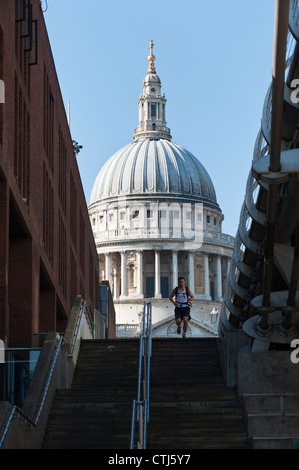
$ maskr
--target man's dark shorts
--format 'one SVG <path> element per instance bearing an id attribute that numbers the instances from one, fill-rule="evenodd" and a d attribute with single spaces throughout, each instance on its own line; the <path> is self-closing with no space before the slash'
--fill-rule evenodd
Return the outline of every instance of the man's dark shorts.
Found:
<path id="1" fill-rule="evenodd" d="M 175 318 L 181 318 L 183 320 L 184 317 L 188 317 L 188 320 L 192 319 L 191 318 L 190 311 L 190 307 L 188 306 L 186 307 L 175 307 Z"/>

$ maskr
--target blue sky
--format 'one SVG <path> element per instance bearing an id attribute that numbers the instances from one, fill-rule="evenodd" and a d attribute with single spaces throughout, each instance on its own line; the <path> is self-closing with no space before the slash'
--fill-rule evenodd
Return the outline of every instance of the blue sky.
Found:
<path id="1" fill-rule="evenodd" d="M 186 148 L 198 158 L 208 171 L 215 186 L 218 202 L 224 214 L 223 231 L 232 235 L 236 234 L 256 137 L 260 126 L 264 98 L 272 76 L 272 67 L 275 0 L 161 0 L 157 2 L 143 2 L 139 0 L 49 0 L 45 18 L 65 106 L 71 101 L 71 130 L 73 138 L 85 147 L 77 157 L 87 204 L 96 177 L 104 163 L 118 150 L 132 141 L 134 130 L 138 124 L 138 99 L 142 91 L 142 83 L 147 71 L 150 39 L 154 40 L 157 72 L 162 82 L 162 91 L 167 97 L 167 123 L 171 130 L 174 142 Z"/>

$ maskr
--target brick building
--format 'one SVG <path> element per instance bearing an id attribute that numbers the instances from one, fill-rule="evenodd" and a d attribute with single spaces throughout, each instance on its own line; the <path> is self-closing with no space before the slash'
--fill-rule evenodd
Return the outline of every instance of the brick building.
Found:
<path id="1" fill-rule="evenodd" d="M 0 338 L 7 347 L 31 347 L 34 333 L 50 331 L 64 331 L 73 300 L 80 293 L 91 309 L 98 307 L 98 259 L 73 146 L 46 28 L 39 0 L 0 0 L 0 82 L 5 90 L 5 103 L 0 105 Z"/>

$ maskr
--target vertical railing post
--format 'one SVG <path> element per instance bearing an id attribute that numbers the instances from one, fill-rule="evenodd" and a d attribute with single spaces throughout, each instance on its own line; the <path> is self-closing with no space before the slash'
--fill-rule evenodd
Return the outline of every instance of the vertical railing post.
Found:
<path id="1" fill-rule="evenodd" d="M 143 420 L 144 418 L 143 407 L 141 403 L 139 405 L 140 410 L 139 413 L 139 438 L 138 447 L 139 449 L 143 449 L 144 448 L 143 431 Z"/>
<path id="2" fill-rule="evenodd" d="M 143 323 L 142 330 L 140 337 L 139 357 L 137 401 L 133 400 L 133 408 L 131 430 L 131 440 L 130 447 L 132 450 L 134 446 L 135 418 L 139 423 L 139 439 L 137 442 L 137 449 L 146 449 L 146 437 L 147 423 L 149 420 L 149 393 L 150 371 L 151 341 L 151 329 L 152 313 L 151 302 L 147 304 L 145 300 L 144 305 Z M 141 385 L 143 389 L 143 397 L 141 397 Z"/>
<path id="3" fill-rule="evenodd" d="M 132 450 L 134 446 L 134 442 L 135 426 L 135 420 L 136 404 L 136 400 L 133 400 L 132 416 L 131 429 L 130 450 L 131 448 Z"/>

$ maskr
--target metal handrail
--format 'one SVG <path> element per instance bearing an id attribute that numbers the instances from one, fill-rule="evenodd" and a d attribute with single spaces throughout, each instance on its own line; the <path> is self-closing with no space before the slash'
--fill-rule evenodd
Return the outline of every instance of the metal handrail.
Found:
<path id="1" fill-rule="evenodd" d="M 133 400 L 133 405 L 131 429 L 131 434 L 130 449 L 134 449 L 135 426 L 135 422 L 139 421 L 139 438 L 136 445 L 137 449 L 146 449 L 147 425 L 149 421 L 149 408 L 150 386 L 150 365 L 152 336 L 152 303 L 144 301 L 143 330 L 140 336 L 139 361 L 138 386 L 137 395 L 137 400 Z M 141 399 L 141 387 L 143 384 L 143 399 Z"/>
<path id="2" fill-rule="evenodd" d="M 60 350 L 64 339 L 63 335 L 60 335 L 60 337 L 55 353 L 45 388 L 43 389 L 43 393 L 38 411 L 35 419 L 25 414 L 22 409 L 16 406 L 13 406 L 2 435 L 0 433 L 0 449 L 1 449 L 10 426 L 12 420 L 15 414 L 20 416 L 30 425 L 28 426 L 36 427 L 42 412 L 46 399 L 52 377 Z M 81 325 L 81 323 L 86 306 L 86 301 L 84 301 L 81 310 L 76 329 L 74 336 L 74 341 L 71 353 L 69 357 L 73 357 L 74 353 L 77 343 Z"/>
<path id="3" fill-rule="evenodd" d="M 46 386 L 44 390 L 43 396 L 41 402 L 34 424 L 36 426 L 39 420 L 45 401 L 47 395 L 51 380 L 54 370 L 58 356 L 63 340 L 63 337 L 60 337 L 58 345 L 56 349 L 55 355 L 53 361 L 50 372 L 48 377 Z"/>
<path id="4" fill-rule="evenodd" d="M 80 314 L 77 325 L 76 330 L 75 338 L 71 353 L 70 353 L 69 357 L 73 357 L 74 353 L 77 343 L 78 337 L 80 330 L 82 320 L 84 312 L 85 312 L 86 305 L 86 301 L 84 301 L 83 306 L 82 306 Z"/>
<path id="5" fill-rule="evenodd" d="M 41 415 L 49 388 L 52 377 L 58 356 L 64 337 L 61 335 L 56 349 L 54 357 L 43 394 L 39 408 L 35 419 L 26 415 L 19 407 L 13 406 L 9 417 L 0 440 L 0 449 L 2 446 L 4 441 L 12 420 L 15 414 L 20 415 L 24 418 L 29 425 L 34 427 L 37 426 L 39 419 Z M 86 306 L 86 302 L 84 301 L 80 314 L 76 328 L 76 332 L 74 336 L 75 337 L 72 349 L 70 356 L 72 357 L 74 353 L 77 343 L 81 325 L 82 318 L 85 311 Z"/>
<path id="6" fill-rule="evenodd" d="M 41 401 L 40 407 L 39 407 L 37 415 L 35 419 L 29 416 L 21 409 L 15 405 L 14 405 L 12 409 L 9 417 L 0 440 L 0 449 L 1 449 L 10 426 L 12 420 L 15 414 L 21 415 L 24 420 L 31 426 L 36 427 L 38 423 L 45 401 L 48 391 L 51 380 L 54 370 L 58 356 L 63 341 L 63 337 L 61 336 L 58 343 L 55 354 L 52 364 L 44 391 Z"/>
<path id="7" fill-rule="evenodd" d="M 17 408 L 16 406 L 13 406 L 12 410 L 9 417 L 3 432 L 0 442 L 0 450 L 2 446 L 9 428 L 9 427 L 14 415 Z"/>

